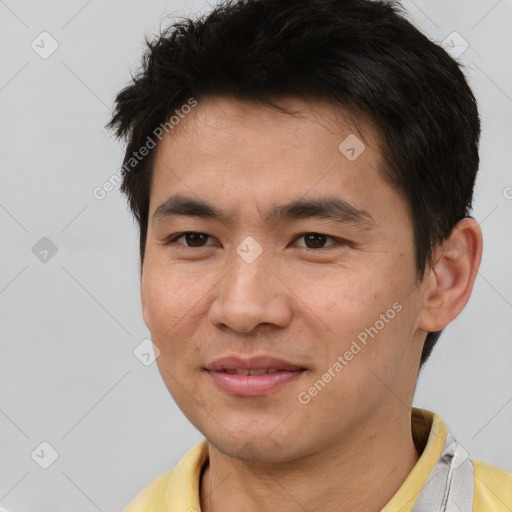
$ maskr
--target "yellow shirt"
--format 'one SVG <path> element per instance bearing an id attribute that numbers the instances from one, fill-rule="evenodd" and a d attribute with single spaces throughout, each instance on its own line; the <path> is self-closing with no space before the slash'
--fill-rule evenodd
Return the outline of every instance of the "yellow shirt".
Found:
<path id="1" fill-rule="evenodd" d="M 422 409 L 412 408 L 412 430 L 414 442 L 421 456 L 402 485 L 381 512 L 512 512 L 512 474 L 500 469 L 481 462 L 470 460 L 465 451 L 455 440 L 442 420 L 434 413 Z M 200 512 L 199 492 L 201 471 L 208 457 L 208 444 L 206 438 L 190 449 L 179 462 L 175 468 L 161 475 L 154 480 L 135 497 L 123 512 Z"/>

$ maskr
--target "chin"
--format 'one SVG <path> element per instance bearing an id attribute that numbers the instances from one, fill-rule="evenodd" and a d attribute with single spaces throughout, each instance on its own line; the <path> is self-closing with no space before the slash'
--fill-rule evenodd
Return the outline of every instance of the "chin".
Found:
<path id="1" fill-rule="evenodd" d="M 266 434 L 262 436 L 261 432 L 245 432 L 230 436 L 227 431 L 217 431 L 213 432 L 207 432 L 203 434 L 210 444 L 217 450 L 226 456 L 233 458 L 246 463 L 249 465 L 259 463 L 286 463 L 294 461 L 299 458 L 315 453 L 315 448 L 312 446 L 308 447 L 297 444 L 297 437 L 285 435 L 278 436 L 274 433 L 270 436 Z"/>

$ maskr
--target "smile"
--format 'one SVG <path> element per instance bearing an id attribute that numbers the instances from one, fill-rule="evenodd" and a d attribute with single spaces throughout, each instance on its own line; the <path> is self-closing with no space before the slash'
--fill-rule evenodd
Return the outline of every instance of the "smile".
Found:
<path id="1" fill-rule="evenodd" d="M 284 385 L 293 381 L 304 374 L 306 370 L 294 370 L 262 369 L 231 369 L 233 370 L 213 371 L 208 371 L 208 373 L 218 388 L 228 394 L 236 396 L 259 396 L 268 394 L 276 390 Z"/>
<path id="2" fill-rule="evenodd" d="M 264 369 L 248 369 L 242 368 L 240 369 L 228 369 L 222 370 L 223 372 L 236 375 L 259 375 L 276 373 L 277 372 L 281 370 L 277 369 L 268 368 Z"/>

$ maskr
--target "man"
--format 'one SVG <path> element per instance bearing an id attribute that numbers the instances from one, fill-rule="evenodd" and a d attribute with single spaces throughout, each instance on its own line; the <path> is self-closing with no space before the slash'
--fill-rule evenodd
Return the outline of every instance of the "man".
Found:
<path id="1" fill-rule="evenodd" d="M 150 44 L 140 72 L 118 96 L 110 126 L 127 139 L 122 186 L 140 226 L 141 295 L 144 320 L 150 330 L 162 379 L 179 407 L 206 439 L 189 451 L 175 468 L 157 478 L 137 495 L 124 512 L 335 511 L 512 511 L 512 473 L 472 460 L 435 413 L 411 407 L 418 375 L 444 327 L 457 317 L 469 299 L 482 255 L 482 234 L 476 221 L 469 216 L 478 164 L 479 119 L 475 99 L 456 61 L 403 18 L 396 4 L 363 0 L 266 0 L 221 4 L 206 17 L 176 23 Z"/>

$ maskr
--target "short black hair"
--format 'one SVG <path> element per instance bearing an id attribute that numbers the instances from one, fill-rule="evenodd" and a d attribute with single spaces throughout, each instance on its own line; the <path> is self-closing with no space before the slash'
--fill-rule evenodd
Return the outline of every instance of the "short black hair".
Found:
<path id="1" fill-rule="evenodd" d="M 461 64 L 407 20 L 402 6 L 397 2 L 367 0 L 227 0 L 220 3 L 210 12 L 194 19 L 182 18 L 163 30 L 152 40 L 145 39 L 147 47 L 140 68 L 127 87 L 118 93 L 108 127 L 127 142 L 122 171 L 121 191 L 127 195 L 130 207 L 139 224 L 140 254 L 142 268 L 146 243 L 150 189 L 154 150 L 135 162 L 133 156 L 151 137 L 157 127 L 165 124 L 168 116 L 193 98 L 197 100 L 210 96 L 227 96 L 281 109 L 276 100 L 287 96 L 328 101 L 371 122 L 379 135 L 382 148 L 382 175 L 401 195 L 409 206 L 414 232 L 415 256 L 419 282 L 432 262 L 434 248 L 448 238 L 457 223 L 469 215 L 479 160 L 480 121 L 475 98 L 465 78 Z M 429 356 L 442 331 L 427 334 L 420 362 L 420 369 Z"/>

